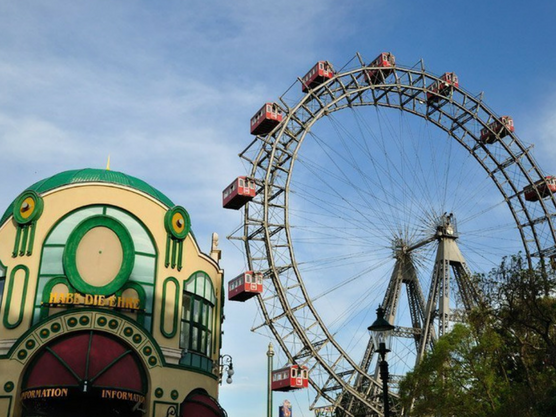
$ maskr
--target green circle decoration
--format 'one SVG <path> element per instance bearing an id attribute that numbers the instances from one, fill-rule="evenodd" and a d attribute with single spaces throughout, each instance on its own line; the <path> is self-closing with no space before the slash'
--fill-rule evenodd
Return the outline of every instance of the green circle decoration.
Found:
<path id="1" fill-rule="evenodd" d="M 99 317 L 97 320 L 97 324 L 102 327 L 104 327 L 107 323 L 107 319 L 104 317 Z"/>
<path id="2" fill-rule="evenodd" d="M 157 398 L 161 398 L 163 396 L 164 392 L 162 388 L 157 388 L 155 391 L 155 395 Z"/>
<path id="3" fill-rule="evenodd" d="M 63 263 L 66 274 L 72 286 L 80 292 L 85 294 L 104 295 L 109 295 L 113 294 L 121 288 L 128 279 L 134 267 L 135 251 L 132 238 L 128 230 L 121 222 L 114 218 L 102 215 L 98 215 L 87 218 L 77 225 L 68 238 L 68 241 L 63 254 Z M 102 227 L 107 228 L 115 233 L 120 242 L 123 254 L 122 262 L 119 270 L 115 277 L 108 284 L 101 286 L 95 286 L 86 282 L 80 274 L 78 269 L 76 256 L 79 245 L 87 233 L 97 227 Z"/>
<path id="4" fill-rule="evenodd" d="M 72 317 L 73 318 L 68 319 L 67 323 L 69 327 L 74 327 L 76 326 L 78 322 L 76 318 Z"/>
<path id="5" fill-rule="evenodd" d="M 34 191 L 28 190 L 24 192 L 15 200 L 13 208 L 13 215 L 16 222 L 21 225 L 28 224 L 37 220 L 41 216 L 44 206 L 43 199 Z"/>
<path id="6" fill-rule="evenodd" d="M 130 327 L 126 327 L 124 330 L 124 335 L 130 337 L 133 333 L 133 329 Z"/>
<path id="7" fill-rule="evenodd" d="M 153 365 L 153 366 L 157 364 L 157 360 L 156 357 L 152 356 L 148 359 L 149 364 Z"/>
<path id="8" fill-rule="evenodd" d="M 117 328 L 119 324 L 117 320 L 113 319 L 109 321 L 109 326 L 111 329 L 115 329 Z"/>
<path id="9" fill-rule="evenodd" d="M 58 323 L 53 323 L 51 326 L 51 330 L 56 333 L 61 330 L 61 325 Z"/>
<path id="10" fill-rule="evenodd" d="M 180 240 L 184 240 L 188 234 L 191 228 L 191 223 L 189 215 L 187 211 L 182 206 L 176 206 L 166 212 L 164 219 L 164 223 L 166 231 L 176 239 Z"/>
<path id="11" fill-rule="evenodd" d="M 51 332 L 47 329 L 42 329 L 40 332 L 40 336 L 44 339 L 49 337 L 50 333 Z"/>
<path id="12" fill-rule="evenodd" d="M 152 348 L 149 346 L 145 346 L 143 349 L 143 353 L 148 356 L 149 355 L 152 353 Z"/>
<path id="13" fill-rule="evenodd" d="M 83 316 L 79 319 L 79 323 L 84 326 L 89 324 L 89 320 L 90 321 L 88 316 Z"/>
<path id="14" fill-rule="evenodd" d="M 133 339 L 134 343 L 138 344 L 139 343 L 142 341 L 142 338 L 140 334 L 135 334 L 133 337 Z"/>
<path id="15" fill-rule="evenodd" d="M 34 348 L 36 344 L 34 340 L 31 339 L 27 341 L 25 345 L 27 349 L 32 349 Z"/>
<path id="16" fill-rule="evenodd" d="M 15 388 L 15 384 L 11 381 L 9 381 L 5 383 L 4 388 L 5 392 L 9 393 L 10 392 Z"/>
<path id="17" fill-rule="evenodd" d="M 25 359 L 27 356 L 27 351 L 25 350 L 20 350 L 18 353 L 18 358 L 21 359 Z"/>
<path id="18" fill-rule="evenodd" d="M 179 392 L 176 390 L 172 390 L 171 393 L 171 398 L 176 401 L 179 396 Z"/>

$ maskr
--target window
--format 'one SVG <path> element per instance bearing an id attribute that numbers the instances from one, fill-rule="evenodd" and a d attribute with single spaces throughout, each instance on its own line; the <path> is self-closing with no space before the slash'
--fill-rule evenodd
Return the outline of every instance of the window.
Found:
<path id="1" fill-rule="evenodd" d="M 214 310 L 216 303 L 216 298 L 211 280 L 205 272 L 197 272 L 190 277 L 186 282 L 183 296 L 181 329 L 180 340 L 180 347 L 190 353 L 196 353 L 210 358 L 213 340 L 213 321 Z"/>

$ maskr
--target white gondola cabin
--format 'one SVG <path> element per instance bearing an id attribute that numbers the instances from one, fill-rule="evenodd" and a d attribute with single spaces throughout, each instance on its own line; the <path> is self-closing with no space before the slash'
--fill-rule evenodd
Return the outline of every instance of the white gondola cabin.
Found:
<path id="1" fill-rule="evenodd" d="M 283 117 L 281 108 L 275 103 L 266 103 L 251 119 L 250 133 L 253 135 L 268 134 L 281 122 Z"/>
<path id="2" fill-rule="evenodd" d="M 271 387 L 272 391 L 289 391 L 308 387 L 308 370 L 306 366 L 292 365 L 272 372 L 272 380 Z"/>
<path id="3" fill-rule="evenodd" d="M 232 301 L 239 301 L 243 302 L 263 292 L 263 284 L 262 273 L 258 272 L 248 271 L 241 274 L 228 282 L 228 299 Z"/>
<path id="4" fill-rule="evenodd" d="M 365 71 L 365 79 L 367 83 L 371 84 L 375 84 L 382 81 L 391 74 L 395 65 L 395 56 L 388 52 L 383 52 L 374 60 L 367 66 L 374 68 Z"/>
<path id="5" fill-rule="evenodd" d="M 332 65 L 327 61 L 319 61 L 302 79 L 302 91 L 305 92 L 321 84 L 329 79 L 333 78 L 334 72 Z"/>
<path id="6" fill-rule="evenodd" d="M 548 176 L 534 183 L 534 184 L 526 186 L 523 190 L 525 198 L 528 201 L 534 202 L 544 198 L 549 197 L 552 193 L 556 193 L 556 176 Z"/>
<path id="7" fill-rule="evenodd" d="M 458 87 L 459 83 L 457 75 L 454 73 L 444 73 L 440 78 L 440 79 L 432 84 L 427 91 L 427 103 L 436 102 L 443 97 L 448 97 L 451 93 L 453 87 Z"/>
<path id="8" fill-rule="evenodd" d="M 498 120 L 496 120 L 488 125 L 488 127 L 481 128 L 480 140 L 482 143 L 491 144 L 511 133 L 515 131 L 513 119 L 509 116 L 503 116 Z"/>
<path id="9" fill-rule="evenodd" d="M 222 192 L 223 202 L 223 208 L 232 209 L 238 210 L 239 209 L 256 196 L 256 188 L 255 183 L 252 179 L 242 176 L 237 178 Z"/>

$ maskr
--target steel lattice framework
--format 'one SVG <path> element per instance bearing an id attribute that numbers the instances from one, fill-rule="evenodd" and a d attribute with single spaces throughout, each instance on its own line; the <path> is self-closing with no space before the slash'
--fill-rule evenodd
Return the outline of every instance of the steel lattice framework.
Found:
<path id="1" fill-rule="evenodd" d="M 461 145 L 488 174 L 507 204 L 521 237 L 524 253 L 531 263 L 555 254 L 556 233 L 553 222 L 556 211 L 556 199 L 552 195 L 535 203 L 535 209 L 524 199 L 523 188 L 542 179 L 543 175 L 526 146 L 512 133 L 488 146 L 479 141 L 479 128 L 487 127 L 499 117 L 483 103 L 481 95 L 473 96 L 461 88 L 452 88 L 450 94 L 433 103 L 427 103 L 426 94 L 431 85 L 440 81 L 439 77 L 427 72 L 422 64 L 411 68 L 398 65 L 388 73 L 382 73 L 383 68 L 366 66 L 358 54 L 359 65 L 353 69 L 336 73 L 333 78 L 311 90 L 294 104 L 289 104 L 281 96 L 280 103 L 284 113 L 284 120 L 268 135 L 259 136 L 239 155 L 252 166 L 250 177 L 254 178 L 258 187 L 257 197 L 245 207 L 243 228 L 233 238 L 244 240 L 250 270 L 261 271 L 265 279 L 266 293 L 258 298 L 263 319 L 261 326 L 268 326 L 291 362 L 307 364 L 310 369 L 310 383 L 317 393 L 313 406 L 324 400 L 337 409 L 339 415 L 382 415 L 382 408 L 370 391 L 380 389 L 375 374 L 368 369 L 372 345 L 368 346 L 364 359 L 351 358 L 329 331 L 313 305 L 296 262 L 290 229 L 288 208 L 292 171 L 301 145 L 314 124 L 327 114 L 358 106 L 372 106 L 393 108 L 421 117 L 444 131 Z M 412 292 L 415 312 L 426 310 L 422 291 L 407 275 L 396 282 L 404 282 Z M 364 73 L 370 69 L 383 74 L 376 83 L 368 83 Z M 455 272 L 457 281 L 467 274 L 461 265 Z M 387 300 L 400 290 L 389 290 L 385 297 L 385 304 L 394 305 Z M 398 265 L 410 262 L 400 253 Z M 405 329 L 409 336 L 414 337 L 416 331 Z M 421 344 L 425 349 L 426 339 Z"/>

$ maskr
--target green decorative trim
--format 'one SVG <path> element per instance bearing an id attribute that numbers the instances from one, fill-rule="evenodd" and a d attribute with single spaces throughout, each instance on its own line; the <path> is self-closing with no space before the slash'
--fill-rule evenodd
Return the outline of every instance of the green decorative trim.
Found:
<path id="1" fill-rule="evenodd" d="M 68 185 L 88 183 L 106 183 L 119 185 L 123 187 L 135 189 L 152 197 L 167 207 L 171 207 L 175 204 L 162 193 L 140 179 L 116 171 L 100 169 L 81 169 L 69 171 L 61 172 L 49 178 L 44 179 L 28 187 L 28 190 L 34 191 L 38 194 L 43 194 L 48 191 Z M 4 223 L 12 214 L 14 202 L 8 208 L 0 220 L 0 225 Z"/>
<path id="2" fill-rule="evenodd" d="M 149 239 L 150 244 L 153 254 L 146 254 L 142 252 L 135 252 L 135 255 L 142 255 L 155 259 L 152 279 L 152 283 L 140 283 L 143 285 L 156 286 L 158 278 L 157 276 L 158 266 L 157 260 L 159 255 L 158 250 L 158 246 L 151 232 L 139 218 L 132 213 L 115 206 L 95 204 L 81 207 L 61 217 L 49 231 L 44 242 L 48 242 L 54 232 L 63 221 L 81 211 L 91 211 L 96 210 L 96 213 L 89 213 L 88 217 L 97 216 L 100 212 L 115 211 L 129 218 L 128 221 L 133 221 L 145 232 Z M 144 325 L 146 318 L 151 315 L 154 307 L 154 296 L 148 301 L 145 297 L 145 312 L 139 312 L 136 320 Z M 61 276 L 58 274 L 44 274 L 39 271 L 39 278 L 36 283 L 35 292 L 35 307 L 39 307 L 42 294 L 39 290 L 44 278 Z M 43 245 L 41 253 L 41 262 L 40 260 L 41 270 L 43 267 L 44 249 L 48 247 L 59 247 L 64 248 L 67 244 L 55 243 L 48 243 Z M 32 323 L 35 324 L 40 320 L 35 316 L 40 309 L 34 308 L 32 314 Z M 152 322 L 149 326 L 149 330 L 152 330 Z M 115 217 L 113 213 L 110 217 Z"/>
<path id="3" fill-rule="evenodd" d="M 6 301 L 4 312 L 3 321 L 4 326 L 9 329 L 13 329 L 19 326 L 23 320 L 25 303 L 29 278 L 29 269 L 24 265 L 18 265 L 13 268 L 10 274 L 10 278 L 8 288 L 6 295 L 7 300 Z M 15 273 L 20 270 L 23 270 L 25 273 L 22 295 L 20 302 L 20 307 L 19 316 L 15 323 L 9 323 L 9 314 L 13 297 L 13 288 L 15 280 Z"/>
<path id="4" fill-rule="evenodd" d="M 4 384 L 4 391 L 8 393 L 12 392 L 15 387 L 15 386 L 14 382 L 10 381 L 9 381 Z"/>
<path id="5" fill-rule="evenodd" d="M 167 232 L 169 234 L 176 240 L 184 240 L 188 234 L 191 228 L 191 222 L 190 217 L 187 211 L 181 206 L 175 206 L 166 212 L 164 219 L 164 225 Z"/>
<path id="6" fill-rule="evenodd" d="M 34 224 L 30 226 L 30 233 L 29 242 L 27 246 L 26 256 L 31 256 L 32 254 L 35 236 L 36 224 Z"/>
<path id="7" fill-rule="evenodd" d="M 19 256 L 23 256 L 25 253 L 25 249 L 26 249 L 29 232 L 29 227 L 32 227 L 32 225 L 27 225 L 22 227 L 23 233 L 23 235 L 20 248 L 19 249 Z"/>
<path id="8" fill-rule="evenodd" d="M 14 258 L 18 256 L 19 248 L 21 237 L 22 230 L 21 227 L 17 227 L 16 230 L 16 237 L 14 243 L 14 247 L 12 253 L 12 257 L 14 257 Z"/>
<path id="9" fill-rule="evenodd" d="M 162 303 L 161 309 L 160 330 L 164 337 L 171 339 L 175 336 L 178 329 L 178 312 L 180 291 L 180 287 L 179 283 L 177 279 L 173 277 L 170 277 L 165 280 L 163 284 Z M 165 332 L 166 312 L 165 310 L 167 295 L 166 295 L 168 283 L 173 283 L 175 286 L 174 309 L 173 315 L 172 330 L 169 332 Z"/>
<path id="10" fill-rule="evenodd" d="M 171 268 L 175 268 L 176 266 L 176 260 L 178 247 L 179 243 L 177 240 L 173 240 L 172 243 L 172 249 L 171 264 Z"/>
<path id="11" fill-rule="evenodd" d="M 69 236 L 63 255 L 63 261 L 64 269 L 71 283 L 78 291 L 86 294 L 101 295 L 111 295 L 121 288 L 128 279 L 133 269 L 135 257 L 133 240 L 128 230 L 121 222 L 114 218 L 101 215 L 96 215 L 88 218 L 79 223 Z M 85 235 L 91 230 L 97 227 L 106 227 L 115 233 L 121 243 L 123 254 L 122 264 L 119 271 L 114 279 L 107 285 L 100 287 L 91 285 L 84 281 L 77 268 L 76 261 L 76 255 L 79 244 Z"/>
<path id="12" fill-rule="evenodd" d="M 43 211 L 44 205 L 44 201 L 35 191 L 31 190 L 26 190 L 15 199 L 13 207 L 13 212 L 14 220 L 20 225 L 24 225 L 32 223 L 36 221 L 41 215 Z M 22 214 L 24 201 L 28 199 L 32 201 L 33 205 L 31 213 L 26 216 Z"/>
<path id="13" fill-rule="evenodd" d="M 33 356 L 28 354 L 25 343 L 30 339 L 33 338 L 39 342 L 36 348 L 39 348 L 43 345 L 56 338 L 66 334 L 78 331 L 93 331 L 95 330 L 116 336 L 130 345 L 123 335 L 123 329 L 129 327 L 133 328 L 134 336 L 139 334 L 144 342 L 136 345 L 136 352 L 142 360 L 144 365 L 150 368 L 157 366 L 169 367 L 165 362 L 164 357 L 157 342 L 150 333 L 122 313 L 110 311 L 103 311 L 100 316 L 105 317 L 109 324 L 113 322 L 117 325 L 113 328 L 110 326 L 98 326 L 96 318 L 100 313 L 97 309 L 91 308 L 80 308 L 76 311 L 70 312 L 61 312 L 51 316 L 47 320 L 36 325 L 24 333 L 10 349 L 7 355 L 0 357 L 0 359 L 13 359 L 25 363 Z M 86 329 L 77 325 L 79 319 L 85 316 L 89 317 L 90 322 L 90 326 Z M 49 332 L 48 328 L 53 328 L 55 324 L 62 325 L 64 331 L 57 335 Z M 68 326 L 70 321 L 76 325 L 73 327 Z M 123 322 L 123 326 L 119 325 Z"/>
<path id="14" fill-rule="evenodd" d="M 167 268 L 170 264 L 170 256 L 171 240 L 172 242 L 171 236 L 169 233 L 167 236 L 165 254 L 165 267 Z"/>
<path id="15" fill-rule="evenodd" d="M 176 206 L 166 212 L 164 219 L 165 229 L 167 233 L 167 237 L 165 257 L 165 267 L 171 266 L 172 269 L 177 268 L 179 272 L 182 268 L 183 252 L 183 240 L 186 238 L 190 231 L 191 223 L 189 215 L 183 207 L 179 206 Z"/>
<path id="16" fill-rule="evenodd" d="M 164 393 L 163 389 L 159 387 L 159 388 L 156 389 L 154 393 L 157 398 L 161 398 L 162 397 Z"/>
<path id="17" fill-rule="evenodd" d="M 176 390 L 172 390 L 170 395 L 173 400 L 177 400 L 179 396 L 179 392 Z"/>

